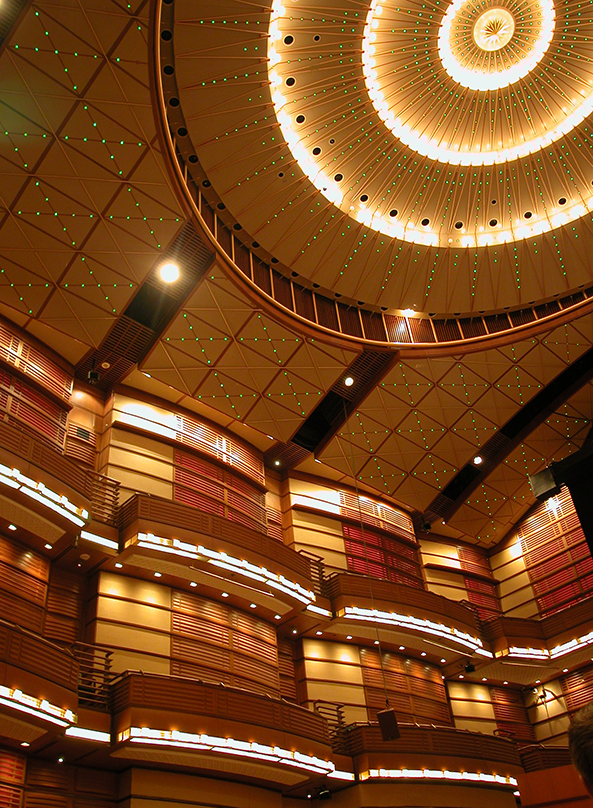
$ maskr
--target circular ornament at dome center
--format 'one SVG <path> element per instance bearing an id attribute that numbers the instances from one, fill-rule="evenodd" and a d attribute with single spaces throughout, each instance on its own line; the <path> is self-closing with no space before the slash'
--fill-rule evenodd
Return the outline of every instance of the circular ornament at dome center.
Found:
<path id="1" fill-rule="evenodd" d="M 477 46 L 483 50 L 489 52 L 499 50 L 508 44 L 512 37 L 515 29 L 515 23 L 513 15 L 505 8 L 497 7 L 486 10 L 476 21 L 473 28 L 473 37 Z"/>
<path id="2" fill-rule="evenodd" d="M 521 80 L 531 72 L 547 52 L 554 32 L 555 14 L 553 0 L 506 0 L 505 4 L 484 2 L 477 4 L 472 0 L 454 0 L 444 15 L 439 34 L 439 54 L 444 68 L 452 79 L 463 86 L 476 91 L 490 91 L 502 88 Z"/>

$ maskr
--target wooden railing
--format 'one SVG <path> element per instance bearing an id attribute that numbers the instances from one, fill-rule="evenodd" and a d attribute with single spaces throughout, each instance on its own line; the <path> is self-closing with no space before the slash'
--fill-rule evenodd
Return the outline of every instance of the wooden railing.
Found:
<path id="1" fill-rule="evenodd" d="M 344 709 L 344 705 L 337 703 L 320 700 L 314 700 L 313 705 L 314 711 L 324 718 L 328 726 L 331 744 L 333 751 L 339 754 L 348 754 L 347 744 L 345 739 L 346 725 Z"/>
<path id="2" fill-rule="evenodd" d="M 79 664 L 70 651 L 48 641 L 36 634 L 3 620 L 0 623 L 0 660 L 2 669 L 15 668 L 33 675 L 44 681 L 43 687 L 39 687 L 39 693 L 30 693 L 31 696 L 43 695 L 51 701 L 50 693 L 52 689 L 69 692 L 74 698 L 69 699 L 71 708 L 75 707 L 79 673 Z M 13 687 L 10 682 L 1 682 Z"/>
<path id="3" fill-rule="evenodd" d="M 103 475 L 82 467 L 76 462 L 54 450 L 48 444 L 9 424 L 0 421 L 0 462 L 5 462 L 12 466 L 15 462 L 15 456 L 20 461 L 36 467 L 45 481 L 50 475 L 80 495 L 90 506 L 91 516 L 99 521 L 112 525 L 116 525 L 119 500 L 119 482 Z M 33 472 L 28 468 L 27 475 L 32 476 Z M 26 472 L 21 466 L 20 471 Z"/>
<path id="4" fill-rule="evenodd" d="M 311 560 L 276 540 L 249 528 L 221 518 L 215 515 L 207 514 L 193 507 L 158 497 L 136 493 L 123 504 L 120 510 L 119 525 L 121 531 L 138 519 L 146 520 L 153 524 L 158 523 L 174 528 L 179 528 L 221 540 L 244 550 L 250 550 L 267 559 L 274 561 L 298 574 L 308 581 L 312 579 Z"/>
<path id="5" fill-rule="evenodd" d="M 521 764 L 526 772 L 530 772 L 562 766 L 569 765 L 571 761 L 570 753 L 567 747 L 555 747 L 535 745 L 532 745 L 521 748 L 520 752 Z"/>
<path id="6" fill-rule="evenodd" d="M 394 608 L 405 606 L 438 614 L 442 620 L 446 618 L 479 631 L 477 618 L 472 610 L 466 607 L 439 595 L 412 587 L 405 586 L 382 580 L 370 579 L 366 576 L 349 573 L 333 573 L 326 581 L 326 594 L 332 599 L 342 596 L 355 596 L 361 598 L 367 598 L 372 597 L 376 601 L 387 602 Z"/>
<path id="7" fill-rule="evenodd" d="M 84 643 L 76 643 L 70 647 L 72 654 L 79 664 L 79 677 L 78 684 L 79 704 L 103 711 L 109 711 L 110 696 L 109 686 L 114 677 L 111 669 L 113 651 Z"/>
<path id="8" fill-rule="evenodd" d="M 403 759 L 405 755 L 422 755 L 427 767 L 431 767 L 427 756 L 434 756 L 434 766 L 441 769 L 443 756 L 467 758 L 521 766 L 521 761 L 517 745 L 511 740 L 466 730 L 429 725 L 405 724 L 399 723 L 400 738 L 392 741 L 384 741 L 378 724 L 353 724 L 346 727 L 345 738 L 349 755 L 355 756 L 365 753 L 399 753 L 398 757 Z"/>
<path id="9" fill-rule="evenodd" d="M 248 691 L 205 683 L 199 680 L 155 674 L 146 674 L 128 671 L 115 679 L 111 687 L 112 691 L 111 708 L 114 716 L 131 708 L 139 708 L 187 715 L 210 716 L 228 721 L 240 722 L 255 726 L 270 728 L 329 745 L 330 740 L 327 722 L 323 717 L 302 707 L 274 698 L 252 693 Z"/>

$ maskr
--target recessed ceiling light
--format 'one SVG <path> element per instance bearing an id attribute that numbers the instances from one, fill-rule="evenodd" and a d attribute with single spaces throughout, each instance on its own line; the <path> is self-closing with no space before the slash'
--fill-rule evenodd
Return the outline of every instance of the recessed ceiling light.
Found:
<path id="1" fill-rule="evenodd" d="M 503 683 L 504 685 L 508 685 L 509 684 L 508 681 L 505 680 Z"/>
<path id="2" fill-rule="evenodd" d="M 64 762 L 64 758 L 63 757 L 59 757 L 57 762 L 61 764 L 62 763 Z"/>
<path id="3" fill-rule="evenodd" d="M 403 651 L 404 649 L 405 651 L 405 646 L 401 645 L 399 646 L 399 650 Z"/>
<path id="4" fill-rule="evenodd" d="M 317 636 L 321 636 L 323 632 L 321 630 L 317 630 L 316 633 Z"/>
<path id="5" fill-rule="evenodd" d="M 444 664 L 445 662 L 446 664 L 446 659 L 444 658 L 443 658 L 439 661 Z"/>
<path id="6" fill-rule="evenodd" d="M 375 640 L 374 643 L 375 645 L 379 645 L 380 643 L 380 641 L 379 640 Z"/>
<path id="7" fill-rule="evenodd" d="M 45 543 L 44 547 L 49 550 L 53 549 L 53 545 L 52 545 L 49 543 Z"/>
<path id="8" fill-rule="evenodd" d="M 166 283 L 172 283 L 176 281 L 179 277 L 179 267 L 174 263 L 170 262 L 163 265 L 160 269 L 160 276 L 162 280 Z"/>
<path id="9" fill-rule="evenodd" d="M 31 745 L 27 742 L 21 742 L 20 746 L 21 745 L 23 747 L 28 747 Z"/>
<path id="10" fill-rule="evenodd" d="M 426 656 L 426 652 L 422 651 L 424 652 L 421 652 L 421 656 L 425 657 Z"/>
<path id="11" fill-rule="evenodd" d="M 161 576 L 162 578 L 162 573 L 158 572 L 154 572 L 154 577 L 160 578 Z"/>
<path id="12" fill-rule="evenodd" d="M 349 640 L 351 640 L 353 638 L 352 635 L 347 635 L 346 639 Z"/>
<path id="13" fill-rule="evenodd" d="M 17 529 L 17 527 L 13 524 L 9 524 L 8 527 L 8 529 L 12 531 L 16 531 Z"/>
<path id="14" fill-rule="evenodd" d="M 276 613 L 275 618 L 276 620 L 280 620 L 281 619 L 281 615 L 277 614 Z"/>
<path id="15" fill-rule="evenodd" d="M 150 376 L 152 375 L 146 372 L 143 372 L 143 375 L 148 378 L 153 378 Z"/>
<path id="16" fill-rule="evenodd" d="M 474 455 L 473 461 L 474 465 L 480 465 L 483 461 L 483 460 L 482 456 L 478 455 L 476 455 L 475 457 Z"/>
<path id="17" fill-rule="evenodd" d="M 120 569 L 124 566 L 123 565 L 121 562 L 116 562 L 115 564 L 115 568 Z"/>
<path id="18" fill-rule="evenodd" d="M 280 465 L 280 461 L 278 460 L 277 459 L 274 463 L 275 466 L 279 466 Z"/>
<path id="19" fill-rule="evenodd" d="M 348 376 L 344 379 L 344 383 L 346 387 L 349 387 L 353 385 L 354 384 L 354 380 L 353 377 L 349 376 Z"/>
<path id="20" fill-rule="evenodd" d="M 459 674 L 459 678 L 458 676 L 459 679 L 464 679 L 464 675 L 463 674 Z"/>
<path id="21" fill-rule="evenodd" d="M 482 677 L 482 681 L 485 682 L 487 681 L 487 678 L 486 677 Z"/>
<path id="22" fill-rule="evenodd" d="M 297 630 L 298 629 L 294 628 L 293 627 L 292 632 L 295 636 L 297 634 Z"/>
<path id="23" fill-rule="evenodd" d="M 221 596 L 225 598 L 229 597 L 229 594 L 227 592 L 223 592 L 222 591 Z"/>
<path id="24" fill-rule="evenodd" d="M 250 606 L 250 608 L 254 609 L 257 608 L 257 604 L 253 603 L 251 603 Z"/>
<path id="25" fill-rule="evenodd" d="M 197 582 L 193 581 L 191 581 L 190 584 L 191 587 L 197 587 Z"/>

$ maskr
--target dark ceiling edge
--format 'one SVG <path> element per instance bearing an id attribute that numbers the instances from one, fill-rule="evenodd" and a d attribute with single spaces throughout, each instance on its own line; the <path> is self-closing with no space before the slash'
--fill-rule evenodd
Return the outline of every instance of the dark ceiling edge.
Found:
<path id="1" fill-rule="evenodd" d="M 2 0 L 2 20 L 0 24 L 0 56 L 2 55 L 13 32 L 17 30 L 30 5 L 33 5 L 33 0 Z"/>
<path id="2" fill-rule="evenodd" d="M 593 349 L 592 347 L 561 372 L 516 413 L 494 436 L 476 451 L 484 460 L 479 466 L 471 462 L 462 467 L 444 489 L 432 501 L 423 514 L 415 513 L 415 520 L 426 527 L 436 520 L 448 521 L 473 492 L 511 452 L 523 440 L 545 421 L 548 416 L 593 378 Z"/>
<path id="3" fill-rule="evenodd" d="M 285 471 L 293 468 L 312 454 L 316 457 L 334 437 L 350 416 L 377 386 L 399 358 L 396 351 L 363 351 L 343 372 L 301 425 L 289 443 L 278 442 L 264 453 L 264 464 L 272 469 L 276 465 L 276 470 Z M 352 384 L 348 387 L 345 382 L 348 377 L 352 378 Z"/>
<path id="4" fill-rule="evenodd" d="M 207 248 L 192 222 L 184 222 L 177 231 L 170 244 L 155 260 L 151 269 L 122 313 L 116 320 L 97 349 L 89 351 L 75 367 L 75 377 L 81 381 L 88 381 L 104 393 L 111 391 L 115 385 L 120 383 L 134 367 L 141 364 L 212 265 L 215 256 Z M 158 279 L 157 266 L 166 260 L 179 261 L 181 265 L 181 278 L 169 288 Z"/>

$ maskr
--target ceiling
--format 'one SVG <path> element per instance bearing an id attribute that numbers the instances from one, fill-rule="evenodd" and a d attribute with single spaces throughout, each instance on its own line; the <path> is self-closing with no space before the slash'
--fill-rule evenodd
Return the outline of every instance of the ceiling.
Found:
<path id="1" fill-rule="evenodd" d="M 339 10 L 322 3 L 275 2 L 272 8 L 222 0 L 213 8 L 200 0 L 122 5 L 108 0 L 50 2 L 31 4 L 0 52 L 0 313 L 65 358 L 85 379 L 90 360 L 108 357 L 120 375 L 108 378 L 156 394 L 239 433 L 268 454 L 295 450 L 290 464 L 303 472 L 361 486 L 422 515 L 429 513 L 435 530 L 488 548 L 500 541 L 533 501 L 527 476 L 581 447 L 592 418 L 593 323 L 586 301 L 499 334 L 431 346 L 372 342 L 318 327 L 258 290 L 216 241 L 197 204 L 203 195 L 247 251 L 288 279 L 377 316 L 412 308 L 425 323 L 434 311 L 444 319 L 534 305 L 592 284 L 589 200 L 593 179 L 588 106 L 593 76 L 591 3 L 563 2 L 554 6 L 485 2 L 494 12 L 479 22 L 469 2 L 343 3 Z M 161 318 L 147 311 L 159 265 L 184 242 L 201 258 Z M 316 459 L 295 440 L 332 400 L 332 426 L 318 437 Z M 131 323 L 146 329 L 141 348 L 132 353 L 122 336 Z M 342 382 L 366 363 L 375 370 L 349 395 Z M 533 418 L 510 436 L 503 429 L 531 403 Z M 485 458 L 478 475 L 466 472 L 480 452 Z M 452 483 L 454 507 L 438 508 Z M 551 383 L 572 371 L 561 393 Z"/>

